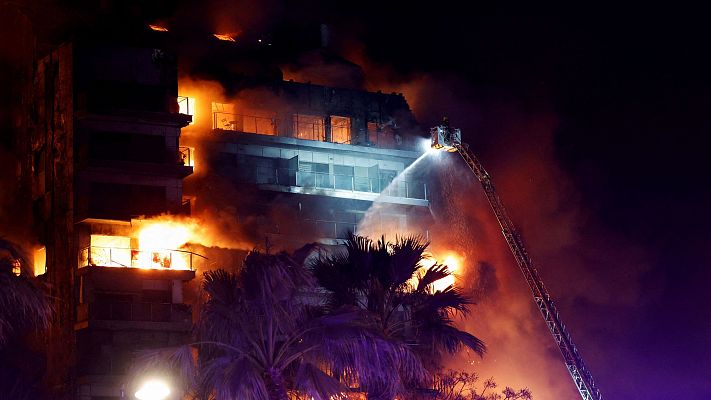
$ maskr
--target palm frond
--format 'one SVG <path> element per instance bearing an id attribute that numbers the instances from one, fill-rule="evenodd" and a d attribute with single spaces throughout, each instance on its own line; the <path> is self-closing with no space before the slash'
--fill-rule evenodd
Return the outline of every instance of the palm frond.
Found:
<path id="1" fill-rule="evenodd" d="M 257 368 L 245 358 L 232 355 L 226 355 L 211 360 L 202 367 L 201 370 L 203 392 L 214 392 L 216 399 L 238 399 L 261 400 L 269 400 L 268 390 L 264 381 L 261 371 Z"/>
<path id="2" fill-rule="evenodd" d="M 417 312 L 430 310 L 432 312 L 439 310 L 449 312 L 454 312 L 469 313 L 469 305 L 473 304 L 472 299 L 459 289 L 451 285 L 441 291 L 437 291 L 425 297 L 425 300 L 418 308 Z"/>
<path id="3" fill-rule="evenodd" d="M 188 345 L 182 346 L 144 350 L 140 351 L 136 353 L 136 358 L 132 369 L 129 374 L 131 382 L 138 383 L 147 376 L 156 375 L 164 377 L 170 377 L 173 387 L 180 387 L 185 391 L 195 386 L 197 374 L 196 361 L 196 354 L 192 346 Z"/>
<path id="4" fill-rule="evenodd" d="M 28 259 L 19 246 L 0 237 L 0 346 L 4 345 L 12 335 L 18 334 L 25 330 L 32 329 L 42 330 L 48 328 L 51 320 L 52 312 L 51 304 L 41 288 L 37 285 L 32 277 L 28 275 Z M 16 265 L 20 265 L 20 275 L 13 274 L 13 269 Z"/>
<path id="5" fill-rule="evenodd" d="M 308 393 L 316 400 L 332 400 L 345 399 L 349 389 L 337 379 L 327 374 L 313 364 L 304 362 L 300 364 L 295 379 L 296 388 L 304 393 Z"/>
<path id="6" fill-rule="evenodd" d="M 392 282 L 394 286 L 398 286 L 404 284 L 413 277 L 413 276 L 420 267 L 420 263 L 425 257 L 424 255 L 430 243 L 420 236 L 405 236 L 397 238 L 395 242 L 391 245 L 391 250 Z"/>
<path id="7" fill-rule="evenodd" d="M 416 290 L 418 292 L 425 292 L 428 287 L 432 284 L 438 281 L 451 275 L 451 272 L 447 266 L 442 264 L 435 264 L 430 267 L 422 274 L 418 275 L 418 284 Z"/>
<path id="8" fill-rule="evenodd" d="M 486 351 L 486 347 L 482 340 L 464 331 L 458 329 L 452 326 L 444 320 L 446 323 L 428 325 L 422 328 L 424 332 L 422 336 L 426 342 L 424 344 L 428 346 L 433 353 L 437 354 L 444 351 L 450 354 L 456 354 L 464 347 L 468 348 L 482 357 Z"/>

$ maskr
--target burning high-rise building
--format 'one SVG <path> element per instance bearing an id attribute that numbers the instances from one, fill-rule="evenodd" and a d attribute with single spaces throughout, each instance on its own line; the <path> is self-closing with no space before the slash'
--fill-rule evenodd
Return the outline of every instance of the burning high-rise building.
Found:
<path id="1" fill-rule="evenodd" d="M 402 94 L 375 93 L 287 81 L 262 72 L 206 75 L 221 91 L 208 91 L 205 81 L 191 80 L 187 71 L 179 71 L 176 47 L 136 41 L 129 44 L 76 41 L 47 49 L 34 60 L 16 115 L 17 148 L 21 158 L 20 174 L 27 196 L 31 198 L 33 227 L 38 245 L 36 270 L 49 284 L 56 311 L 53 327 L 46 338 L 48 350 L 47 379 L 56 398 L 95 399 L 120 399 L 133 394 L 126 376 L 138 351 L 188 342 L 193 318 L 188 282 L 195 278 L 195 271 L 208 267 L 204 255 L 191 251 L 189 244 L 247 249 L 258 246 L 287 250 L 314 241 L 332 245 L 354 230 L 375 201 L 390 205 L 368 217 L 382 231 L 418 233 L 426 237 L 413 219 L 429 216 L 427 188 L 422 177 L 402 172 L 421 155 L 416 142 L 417 124 Z M 216 46 L 236 46 L 229 40 Z M 168 35 L 159 29 L 152 35 Z"/>
<path id="2" fill-rule="evenodd" d="M 292 248 L 308 241 L 331 243 L 354 231 L 375 200 L 391 204 L 387 211 L 370 218 L 371 222 L 395 232 L 413 231 L 426 236 L 412 221 L 429 214 L 426 186 L 422 177 L 402 173 L 420 154 L 411 130 L 416 129 L 413 117 L 402 95 L 362 92 L 288 81 L 256 86 L 229 97 L 213 97 L 199 90 L 200 84 L 186 85 L 184 103 L 194 104 L 195 124 L 187 128 L 186 140 L 198 150 L 198 169 L 207 169 L 186 180 L 186 194 L 195 197 L 196 213 L 209 212 L 225 200 L 235 202 L 237 220 L 256 221 L 247 235 L 257 242 L 266 239 L 279 248 Z M 228 187 L 239 192 L 231 196 L 221 191 L 210 193 L 206 181 L 220 188 Z M 250 198 L 246 202 L 234 195 Z"/>

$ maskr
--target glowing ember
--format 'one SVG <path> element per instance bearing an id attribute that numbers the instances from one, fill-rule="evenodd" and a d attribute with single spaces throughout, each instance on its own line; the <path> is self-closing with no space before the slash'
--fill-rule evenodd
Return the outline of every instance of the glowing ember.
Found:
<path id="1" fill-rule="evenodd" d="M 166 32 L 169 30 L 166 28 L 158 25 L 148 24 L 149 28 L 154 31 Z"/>
<path id="2" fill-rule="evenodd" d="M 235 37 L 229 34 L 212 34 L 218 39 L 223 41 L 227 41 L 236 42 Z"/>

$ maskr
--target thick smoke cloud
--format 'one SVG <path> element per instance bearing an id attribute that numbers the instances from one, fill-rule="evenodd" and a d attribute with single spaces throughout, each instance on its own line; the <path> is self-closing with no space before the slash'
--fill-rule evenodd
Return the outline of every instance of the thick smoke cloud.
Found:
<path id="1" fill-rule="evenodd" d="M 624 347 L 630 332 L 625 329 L 626 319 L 636 306 L 657 302 L 662 296 L 659 278 L 650 272 L 651 257 L 641 248 L 624 237 L 601 226 L 594 220 L 594 204 L 586 203 L 557 158 L 555 137 L 558 123 L 553 111 L 547 108 L 545 91 L 530 98 L 515 98 L 493 89 L 474 89 L 456 75 L 421 74 L 405 82 L 394 81 L 386 66 L 370 64 L 362 58 L 369 86 L 405 93 L 420 122 L 434 124 L 446 114 L 454 125 L 462 128 L 464 137 L 493 176 L 498 191 L 524 238 L 545 282 L 578 346 L 601 386 L 626 386 L 632 390 L 634 384 L 607 372 L 605 367 L 614 363 L 625 364 Z M 452 361 L 453 365 L 496 377 L 501 384 L 531 388 L 537 398 L 573 398 L 577 395 L 556 347 L 543 322 L 478 183 L 458 155 L 441 154 L 426 165 L 434 170 L 429 184 L 438 193 L 431 199 L 437 224 L 430 231 L 434 253 L 454 250 L 464 257 L 466 267 L 457 283 L 473 294 L 477 303 L 471 315 L 459 323 L 486 341 L 491 351 L 481 360 L 464 356 Z"/>

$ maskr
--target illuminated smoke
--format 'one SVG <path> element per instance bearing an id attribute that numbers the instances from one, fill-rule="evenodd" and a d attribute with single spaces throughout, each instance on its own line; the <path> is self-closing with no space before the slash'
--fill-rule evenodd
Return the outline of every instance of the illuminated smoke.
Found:
<path id="1" fill-rule="evenodd" d="M 213 128 L 233 129 L 220 126 L 219 116 L 223 113 L 229 121 L 229 114 L 251 114 L 260 112 L 282 110 L 288 106 L 287 102 L 265 88 L 244 89 L 236 93 L 228 93 L 219 82 L 182 76 L 179 81 L 179 95 L 188 97 L 192 103 L 193 123 L 181 131 L 181 144 L 194 148 L 195 166 L 193 174 L 184 180 L 184 194 L 194 195 L 192 211 L 193 216 L 209 227 L 216 241 L 213 245 L 224 248 L 250 249 L 272 247 L 276 249 L 292 250 L 318 238 L 317 232 L 311 231 L 300 222 L 299 210 L 287 195 L 275 193 L 271 195 L 259 190 L 255 185 L 238 180 L 239 172 L 237 165 L 221 164 L 220 156 L 224 151 L 225 142 L 219 142 L 220 134 L 227 140 L 229 132 L 215 132 Z M 289 237 L 300 237 L 300 243 L 289 241 Z M 203 247 L 211 244 L 202 242 Z"/>

